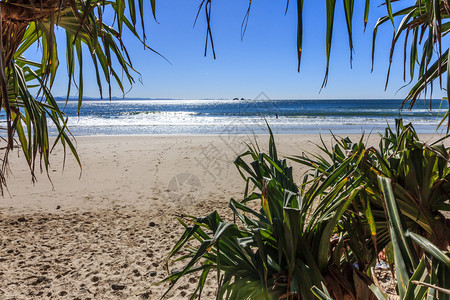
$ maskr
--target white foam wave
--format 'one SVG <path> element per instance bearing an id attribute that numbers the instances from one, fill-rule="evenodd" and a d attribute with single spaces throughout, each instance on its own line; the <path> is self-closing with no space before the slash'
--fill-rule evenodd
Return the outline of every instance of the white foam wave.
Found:
<path id="1" fill-rule="evenodd" d="M 122 115 L 119 117 L 107 117 L 82 116 L 78 118 L 69 118 L 69 127 L 97 127 L 150 126 L 226 126 L 251 126 L 265 124 L 265 119 L 259 116 L 247 117 L 239 117 L 235 116 L 229 117 L 207 116 L 198 116 L 195 114 L 169 112 L 171 113 L 155 114 L 157 115 L 147 114 Z M 266 117 L 270 124 L 278 126 L 319 126 L 368 125 L 386 125 L 388 121 L 384 118 L 378 118 L 370 117 L 366 118 L 356 117 L 326 117 L 322 116 L 316 117 L 307 117 L 303 116 L 293 117 L 278 117 Z M 440 119 L 436 117 L 428 118 L 405 118 L 405 122 L 413 121 L 413 123 L 419 125 L 436 124 Z"/>

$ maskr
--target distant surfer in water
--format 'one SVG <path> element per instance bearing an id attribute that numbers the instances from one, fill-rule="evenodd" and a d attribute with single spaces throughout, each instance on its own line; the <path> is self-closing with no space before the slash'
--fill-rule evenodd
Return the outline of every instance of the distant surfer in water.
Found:
<path id="1" fill-rule="evenodd" d="M 276 112 L 276 119 L 278 119 L 278 114 Z"/>

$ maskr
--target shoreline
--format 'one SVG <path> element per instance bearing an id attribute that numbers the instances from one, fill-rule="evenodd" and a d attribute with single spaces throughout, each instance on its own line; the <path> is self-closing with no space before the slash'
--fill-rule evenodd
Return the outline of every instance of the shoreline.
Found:
<path id="1" fill-rule="evenodd" d="M 104 135 L 100 134 L 96 135 L 75 135 L 71 138 L 77 140 L 75 139 L 103 138 L 122 138 L 145 137 L 177 138 L 190 137 L 215 137 L 228 136 L 251 137 L 255 136 L 258 137 L 268 137 L 270 133 L 265 133 L 222 133 L 224 134 L 217 133 L 210 133 L 200 134 L 196 133 L 190 134 L 186 133 L 186 134 L 179 133 L 169 134 L 124 134 Z M 273 132 L 275 139 L 280 136 L 296 137 L 311 136 L 341 136 L 345 136 L 354 137 L 361 136 L 363 133 L 365 137 L 369 136 L 377 136 L 378 138 L 380 132 L 372 131 L 374 132 L 350 133 L 336 133 L 327 131 L 323 133 L 282 133 L 284 132 L 277 133 Z M 417 132 L 419 137 L 424 136 L 431 137 L 442 137 L 446 135 L 445 132 L 425 133 Z M 54 140 L 54 136 L 50 136 L 50 140 Z"/>
<path id="2" fill-rule="evenodd" d="M 75 138 L 82 137 L 99 137 L 122 136 L 171 136 L 175 137 L 180 136 L 209 136 L 232 135 L 244 136 L 261 135 L 269 135 L 267 128 L 264 124 L 258 125 L 261 129 L 253 130 L 253 132 L 246 132 L 243 130 L 235 131 L 237 130 L 227 131 L 226 129 L 208 130 L 203 133 L 179 132 L 172 133 L 168 132 L 160 133 L 122 133 L 106 134 L 102 133 L 96 134 L 76 133 L 72 136 Z M 275 135 L 326 135 L 330 134 L 349 135 L 375 134 L 382 133 L 386 127 L 385 125 L 381 125 L 378 127 L 357 128 L 351 129 L 347 128 L 321 129 L 321 130 L 305 128 L 306 129 L 294 129 L 284 128 L 282 124 L 278 129 L 275 123 L 270 126 Z M 416 133 L 423 135 L 444 135 L 446 130 L 445 126 L 437 131 L 436 125 L 415 125 Z M 49 137 L 55 138 L 56 136 L 53 129 L 49 133 Z M 142 131 L 146 131 L 153 126 L 147 125 L 143 127 Z M 134 128 L 133 131 L 138 132 L 135 126 L 129 126 Z M 70 128 L 75 130 L 73 131 L 77 131 L 75 126 Z M 346 125 L 350 127 L 355 125 Z M 183 126 L 175 126 L 179 128 Z M 391 128 L 396 129 L 392 125 Z M 194 125 L 189 125 L 194 127 Z"/>

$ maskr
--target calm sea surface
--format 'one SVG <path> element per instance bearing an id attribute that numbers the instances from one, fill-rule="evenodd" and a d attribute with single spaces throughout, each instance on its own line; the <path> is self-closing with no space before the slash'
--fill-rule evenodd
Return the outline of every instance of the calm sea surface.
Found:
<path id="1" fill-rule="evenodd" d="M 78 117 L 76 101 L 60 102 L 60 106 L 69 117 L 69 127 L 73 135 L 134 135 L 157 134 L 212 134 L 237 133 L 241 134 L 266 133 L 265 119 L 269 123 L 274 132 L 281 134 L 286 133 L 327 133 L 331 130 L 336 133 L 357 133 L 381 130 L 385 127 L 387 123 L 394 124 L 395 118 L 402 117 L 405 122 L 412 122 L 418 132 L 423 133 L 434 133 L 439 122 L 445 113 L 447 106 L 441 106 L 440 100 L 434 100 L 430 111 L 429 103 L 417 102 L 413 110 L 399 110 L 402 100 L 135 100 L 111 101 L 107 100 L 95 101 L 90 100 L 83 102 L 80 115 Z M 56 133 L 55 128 L 50 126 L 52 134 Z"/>

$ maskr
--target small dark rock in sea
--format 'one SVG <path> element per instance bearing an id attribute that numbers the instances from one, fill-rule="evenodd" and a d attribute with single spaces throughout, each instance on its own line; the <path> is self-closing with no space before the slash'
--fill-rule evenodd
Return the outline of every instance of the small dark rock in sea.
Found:
<path id="1" fill-rule="evenodd" d="M 154 222 L 150 222 L 149 225 L 151 227 L 155 227 L 156 225 L 156 223 Z"/>
<path id="2" fill-rule="evenodd" d="M 17 221 L 20 222 L 26 222 L 26 219 L 24 217 L 20 217 L 20 219 L 19 217 Z"/>
<path id="3" fill-rule="evenodd" d="M 158 273 L 154 271 L 150 273 L 150 276 L 155 277 L 157 274 Z"/>
<path id="4" fill-rule="evenodd" d="M 38 277 L 36 281 L 35 280 L 34 284 L 38 284 L 43 282 L 47 279 L 46 278 L 45 276 L 42 276 Z"/>
<path id="5" fill-rule="evenodd" d="M 62 207 L 59 205 L 57 205 L 56 209 L 60 209 Z"/>
<path id="6" fill-rule="evenodd" d="M 112 284 L 111 287 L 113 290 L 121 290 L 125 289 L 126 286 L 123 284 Z"/>

